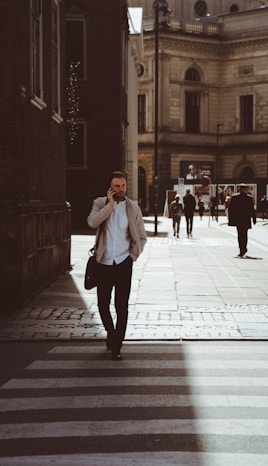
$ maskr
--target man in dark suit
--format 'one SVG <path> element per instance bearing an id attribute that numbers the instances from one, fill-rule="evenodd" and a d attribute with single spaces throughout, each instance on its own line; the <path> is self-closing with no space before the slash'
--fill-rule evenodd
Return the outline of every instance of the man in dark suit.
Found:
<path id="1" fill-rule="evenodd" d="M 192 237 L 193 221 L 194 214 L 196 203 L 195 197 L 192 195 L 190 189 L 187 189 L 186 192 L 185 196 L 183 197 L 184 211 L 186 221 L 187 237 Z"/>
<path id="2" fill-rule="evenodd" d="M 238 238 L 238 242 L 240 251 L 238 257 L 243 258 L 247 251 L 248 231 L 251 227 L 251 218 L 256 225 L 256 212 L 254 206 L 254 201 L 252 196 L 247 193 L 247 187 L 245 184 L 241 184 L 239 193 L 232 196 L 228 209 L 228 225 L 237 227 Z"/>

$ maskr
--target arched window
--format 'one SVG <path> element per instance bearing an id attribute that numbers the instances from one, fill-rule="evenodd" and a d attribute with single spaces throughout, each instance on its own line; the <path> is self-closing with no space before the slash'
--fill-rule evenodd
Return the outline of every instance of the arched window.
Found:
<path id="1" fill-rule="evenodd" d="M 194 82 L 200 81 L 200 77 L 198 72 L 197 70 L 193 68 L 189 68 L 186 73 L 185 76 L 185 80 L 190 81 L 196 81 Z"/>
<path id="2" fill-rule="evenodd" d="M 197 0 L 194 6 L 194 10 L 197 16 L 202 17 L 206 16 L 208 10 L 207 9 L 207 3 L 205 1 L 201 0 L 198 1 Z"/>
<path id="3" fill-rule="evenodd" d="M 239 10 L 239 8 L 237 4 L 232 4 L 229 11 L 231 12 L 229 13 L 238 12 Z"/>
<path id="4" fill-rule="evenodd" d="M 254 173 L 252 169 L 249 167 L 247 166 L 243 168 L 241 172 L 241 176 L 240 176 L 242 180 L 247 181 L 252 181 L 254 178 Z"/>

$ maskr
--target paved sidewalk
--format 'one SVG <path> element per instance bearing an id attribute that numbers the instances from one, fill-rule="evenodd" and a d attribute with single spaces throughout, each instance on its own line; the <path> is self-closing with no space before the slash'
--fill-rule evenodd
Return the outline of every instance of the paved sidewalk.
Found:
<path id="1" fill-rule="evenodd" d="M 219 222 L 213 221 L 208 217 L 203 217 L 202 222 L 196 214 L 194 221 L 193 238 L 187 239 L 184 217 L 182 221 L 180 238 L 173 238 L 171 220 L 163 217 L 158 218 L 158 235 L 154 236 L 154 217 L 145 217 L 145 223 L 148 234 L 148 241 L 143 253 L 134 265 L 126 340 L 221 339 L 245 339 L 268 340 L 268 222 L 258 219 L 258 223 L 249 232 L 248 253 L 256 259 L 240 259 L 236 257 L 238 251 L 236 229 L 227 226 L 226 217 L 219 217 Z M 0 340 L 35 339 L 102 339 L 106 337 L 98 313 L 96 298 L 96 290 L 86 291 L 83 287 L 83 280 L 88 251 L 94 243 L 94 237 L 86 233 L 72 236 L 72 270 L 62 275 L 53 283 L 39 294 L 23 309 L 7 320 L 0 321 Z"/>

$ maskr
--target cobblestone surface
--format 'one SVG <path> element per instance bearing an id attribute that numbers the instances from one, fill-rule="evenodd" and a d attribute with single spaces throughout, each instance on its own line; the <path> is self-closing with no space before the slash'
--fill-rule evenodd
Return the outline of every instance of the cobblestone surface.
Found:
<path id="1" fill-rule="evenodd" d="M 255 306 L 241 306 L 228 306 L 224 309 L 212 308 L 192 308 L 180 310 L 176 312 L 161 312 L 157 311 L 130 313 L 126 339 L 131 340 L 148 339 L 146 340 L 179 339 L 239 339 L 243 338 L 260 339 L 268 339 L 268 306 L 263 305 Z M 27 307 L 14 318 L 4 324 L 0 331 L 0 339 L 66 339 L 106 338 L 97 310 L 93 312 L 84 309 L 50 308 L 43 308 Z"/>
<path id="2" fill-rule="evenodd" d="M 148 241 L 142 255 L 134 265 L 132 290 L 130 298 L 129 317 L 126 340 L 219 339 L 268 339 L 268 260 L 267 229 L 260 221 L 249 235 L 249 247 L 260 260 L 236 260 L 237 241 L 234 229 L 228 228 L 224 220 L 208 224 L 205 217 L 201 223 L 198 218 L 194 218 L 194 236 L 192 240 L 185 237 L 176 239 L 172 236 L 170 219 L 162 218 L 159 224 L 159 237 L 152 236 L 153 221 L 147 218 Z M 87 292 L 83 288 L 83 279 L 88 249 L 94 244 L 94 237 L 87 235 L 72 236 L 72 270 L 62 276 L 36 297 L 24 308 L 11 316 L 0 319 L 0 340 L 59 339 L 102 339 L 107 338 L 98 313 L 95 289 Z M 112 304 L 111 310 L 115 318 L 115 312 Z"/>

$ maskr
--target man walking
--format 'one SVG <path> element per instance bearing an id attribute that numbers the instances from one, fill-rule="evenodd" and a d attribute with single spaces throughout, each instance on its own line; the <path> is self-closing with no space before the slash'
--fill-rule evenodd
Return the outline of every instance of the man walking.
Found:
<path id="1" fill-rule="evenodd" d="M 183 198 L 184 208 L 184 212 L 186 221 L 187 237 L 192 237 L 193 222 L 193 218 L 196 204 L 196 202 L 195 198 L 191 193 L 190 189 L 187 189 L 186 192 L 185 196 Z"/>
<path id="2" fill-rule="evenodd" d="M 247 186 L 244 184 L 240 184 L 240 192 L 232 196 L 229 204 L 228 211 L 228 226 L 237 226 L 238 242 L 240 251 L 237 257 L 243 258 L 247 251 L 248 233 L 248 229 L 251 229 L 251 218 L 256 225 L 256 210 L 255 212 L 253 197 L 247 193 Z"/>
<path id="3" fill-rule="evenodd" d="M 97 290 L 98 306 L 102 322 L 107 332 L 106 347 L 112 351 L 112 360 L 122 360 L 120 351 L 125 335 L 128 317 L 128 302 L 130 293 L 133 261 L 137 260 L 143 249 L 147 239 L 140 207 L 132 200 L 126 196 L 127 186 L 126 175 L 122 172 L 113 172 L 109 181 L 110 186 L 107 191 L 107 196 L 99 197 L 93 201 L 92 209 L 87 219 L 88 225 L 92 228 L 97 228 L 95 250 L 96 256 L 98 281 Z M 114 302 L 117 318 L 115 326 L 110 311 L 111 294 L 114 286 Z"/>

